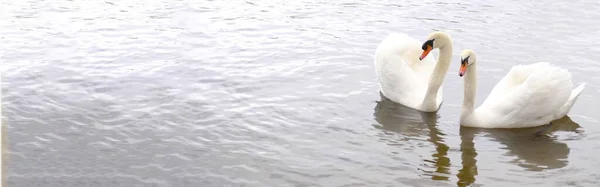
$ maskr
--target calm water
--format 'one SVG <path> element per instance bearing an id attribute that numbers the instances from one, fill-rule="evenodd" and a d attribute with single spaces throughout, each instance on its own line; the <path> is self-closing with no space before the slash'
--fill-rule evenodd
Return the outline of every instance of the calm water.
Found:
<path id="1" fill-rule="evenodd" d="M 7 184 L 13 186 L 363 186 L 597 186 L 600 181 L 600 101 L 600 47 L 595 46 L 600 38 L 599 1 L 480 2 L 450 1 L 337 1 L 315 0 L 281 1 L 173 1 L 161 0 L 139 1 L 3 1 L 2 6 L 2 26 L 0 30 L 2 59 L 2 115 L 8 136 L 6 160 Z M 558 120 L 545 136 L 532 136 L 537 129 L 493 130 L 462 128 L 457 124 L 462 102 L 462 80 L 457 74 L 459 49 L 475 49 L 480 61 L 478 105 L 499 79 L 515 64 L 549 61 L 572 71 L 575 84 L 589 83 L 568 117 Z M 442 30 L 451 34 L 455 42 L 454 61 L 444 83 L 444 104 L 438 113 L 420 113 L 382 99 L 379 93 L 373 65 L 373 54 L 378 43 L 390 32 L 405 32 L 418 39 L 423 39 L 433 30 Z"/>

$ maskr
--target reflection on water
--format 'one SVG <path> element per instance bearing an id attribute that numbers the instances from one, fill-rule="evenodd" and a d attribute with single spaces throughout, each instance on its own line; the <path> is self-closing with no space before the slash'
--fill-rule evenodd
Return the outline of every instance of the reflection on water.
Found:
<path id="1" fill-rule="evenodd" d="M 450 172 L 450 160 L 447 156 L 449 148 L 444 142 L 443 138 L 445 134 L 439 131 L 437 127 L 436 127 L 439 116 L 436 112 L 421 112 L 393 102 L 380 94 L 381 100 L 377 103 L 374 114 L 375 120 L 380 124 L 373 127 L 383 130 L 387 133 L 392 132 L 401 134 L 406 140 L 417 139 L 417 141 L 421 139 L 425 139 L 430 142 L 435 146 L 436 150 L 431 156 L 431 159 L 424 159 L 422 165 L 425 168 L 419 168 L 419 170 L 424 172 L 428 176 L 435 180 L 448 180 Z M 428 170 L 432 167 L 433 167 L 433 171 Z"/>
<path id="2" fill-rule="evenodd" d="M 546 169 L 555 169 L 567 166 L 570 149 L 568 145 L 555 139 L 551 134 L 555 132 L 563 131 L 570 132 L 579 133 L 580 126 L 574 122 L 567 116 L 554 121 L 550 127 L 544 126 L 520 129 L 486 129 L 462 127 L 460 129 L 461 140 L 464 141 L 460 148 L 465 148 L 468 150 L 474 150 L 472 142 L 475 136 L 482 134 L 485 137 L 489 137 L 494 141 L 503 144 L 508 156 L 516 156 L 516 158 L 510 162 L 531 171 L 540 171 Z M 540 136 L 536 133 L 544 129 L 545 135 Z M 463 143 L 467 140 L 469 143 Z"/>
<path id="3" fill-rule="evenodd" d="M 476 160 L 477 153 L 475 147 L 474 140 L 473 142 L 474 137 L 473 133 L 469 134 L 462 130 L 460 132 L 461 144 L 460 142 L 461 159 L 461 163 L 462 167 L 459 171 L 457 175 L 458 180 L 457 185 L 460 186 L 468 186 L 476 181 L 475 177 L 478 173 L 477 166 L 477 158 Z M 465 129 L 462 126 L 461 129 Z"/>
<path id="4" fill-rule="evenodd" d="M 567 144 L 553 138 L 552 133 L 562 131 L 580 133 L 580 126 L 566 116 L 553 122 L 553 125 L 519 129 L 488 129 L 464 127 L 460 127 L 461 144 L 460 142 L 461 165 L 456 174 L 458 186 L 467 186 L 474 183 L 478 174 L 476 144 L 479 137 L 488 138 L 505 146 L 506 156 L 515 158 L 507 162 L 521 167 L 530 171 L 541 171 L 547 169 L 553 169 L 562 168 L 568 165 L 568 157 L 570 150 Z M 392 145 L 404 146 L 402 141 L 413 141 L 426 140 L 434 146 L 435 150 L 430 159 L 425 158 L 418 169 L 434 180 L 450 180 L 452 164 L 448 156 L 449 152 L 449 147 L 444 141 L 445 134 L 437 128 L 437 122 L 439 115 L 435 112 L 428 113 L 415 110 L 393 102 L 380 94 L 381 99 L 377 104 L 374 110 L 375 119 L 379 124 L 373 126 L 383 131 L 385 140 Z M 395 134 L 399 135 L 397 139 L 389 140 L 389 135 Z M 432 172 L 429 168 L 433 168 Z"/>

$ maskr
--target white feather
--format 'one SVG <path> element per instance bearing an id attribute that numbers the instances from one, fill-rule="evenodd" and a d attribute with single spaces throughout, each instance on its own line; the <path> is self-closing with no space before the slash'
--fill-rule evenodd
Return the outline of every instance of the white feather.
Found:
<path id="1" fill-rule="evenodd" d="M 482 104 L 473 112 L 472 116 L 466 115 L 461 116 L 463 125 L 467 126 L 489 128 L 519 128 L 539 126 L 547 124 L 566 115 L 583 89 L 585 84 L 581 85 L 573 91 L 572 75 L 565 69 L 554 66 L 546 62 L 540 62 L 527 65 L 518 65 L 512 68 L 503 79 L 499 81 Z"/>
<path id="2" fill-rule="evenodd" d="M 440 86 L 434 102 L 436 106 L 424 106 L 423 102 L 427 92 L 431 76 L 437 64 L 432 54 L 421 60 L 418 59 L 423 51 L 421 47 L 423 43 L 403 33 L 390 34 L 380 42 L 377 48 L 374 56 L 374 60 L 377 77 L 380 83 L 380 91 L 386 98 L 414 109 L 425 111 L 434 111 L 438 109 L 441 104 L 443 91 Z M 441 76 L 445 75 L 444 71 Z"/>

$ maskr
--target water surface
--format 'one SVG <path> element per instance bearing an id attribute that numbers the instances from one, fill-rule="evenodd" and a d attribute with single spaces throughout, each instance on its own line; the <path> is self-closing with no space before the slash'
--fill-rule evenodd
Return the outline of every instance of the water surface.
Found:
<path id="1" fill-rule="evenodd" d="M 312 0 L 286 1 L 185 1 L 62 1 L 4 1 L 0 33 L 2 69 L 2 114 L 7 136 L 6 170 L 8 186 L 335 186 L 595 186 L 599 179 L 600 123 L 598 117 L 600 105 L 596 97 L 600 92 L 600 48 L 595 45 L 600 35 L 598 1 L 502 2 L 452 1 L 338 1 Z M 462 100 L 462 80 L 458 75 L 458 51 L 466 48 L 476 50 L 479 60 L 478 105 L 513 65 L 541 61 L 556 63 L 572 72 L 575 85 L 586 81 L 588 85 L 568 116 L 557 121 L 545 136 L 533 136 L 539 128 L 510 130 L 488 130 L 459 127 L 458 122 Z M 444 103 L 438 113 L 420 113 L 384 99 L 379 93 L 373 65 L 373 54 L 377 45 L 389 32 L 404 32 L 420 40 L 435 29 L 445 31 L 454 38 L 454 61 L 444 83 Z"/>

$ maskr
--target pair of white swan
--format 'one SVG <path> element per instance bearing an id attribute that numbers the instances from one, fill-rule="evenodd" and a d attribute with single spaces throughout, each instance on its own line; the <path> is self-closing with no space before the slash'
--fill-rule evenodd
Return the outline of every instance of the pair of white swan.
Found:
<path id="1" fill-rule="evenodd" d="M 470 127 L 491 128 L 521 128 L 538 126 L 547 124 L 566 115 L 584 88 L 586 83 L 583 83 L 574 90 L 570 72 L 545 62 L 515 66 L 508 73 L 492 90 L 487 98 L 478 108 L 474 108 L 474 104 L 476 92 L 476 54 L 470 50 L 464 50 L 461 54 L 461 65 L 459 71 L 459 75 L 464 78 L 464 98 L 460 120 L 461 125 Z M 376 73 L 380 83 L 380 92 L 388 99 L 420 111 L 429 112 L 437 111 L 442 104 L 442 83 L 451 63 L 452 51 L 452 39 L 448 34 L 441 32 L 432 32 L 423 43 L 404 34 L 392 34 L 386 37 L 379 45 L 375 53 L 375 63 Z M 436 63 L 431 55 L 427 54 L 437 47 L 440 53 Z"/>

